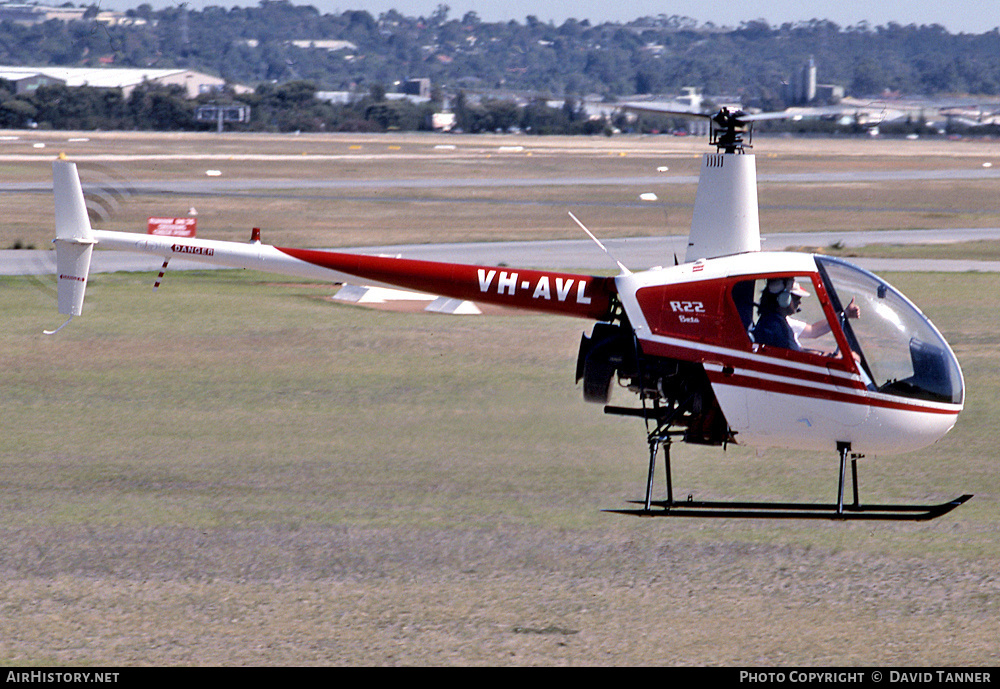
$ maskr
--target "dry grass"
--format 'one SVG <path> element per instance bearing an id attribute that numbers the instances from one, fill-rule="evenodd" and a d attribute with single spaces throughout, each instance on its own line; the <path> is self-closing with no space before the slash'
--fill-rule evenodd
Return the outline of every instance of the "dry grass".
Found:
<path id="1" fill-rule="evenodd" d="M 53 340 L 38 333 L 55 316 L 49 299 L 25 278 L 0 282 L 7 328 L 3 336 L 5 434 L 0 445 L 1 658 L 7 663 L 126 664 L 993 664 L 1000 592 L 996 478 L 990 433 L 1000 410 L 996 331 L 977 314 L 997 306 L 970 296 L 998 294 L 996 276 L 897 276 L 896 283 L 922 304 L 956 346 L 969 379 L 968 410 L 944 442 L 913 455 L 862 463 L 862 490 L 873 500 L 932 500 L 974 491 L 978 497 L 949 516 L 927 524 L 847 524 L 812 522 L 637 520 L 601 512 L 641 495 L 644 463 L 641 423 L 608 417 L 581 401 L 572 384 L 574 348 L 583 322 L 535 316 L 460 318 L 368 311 L 325 303 L 322 288 L 257 281 L 253 274 L 177 274 L 153 297 L 147 276 L 109 275 L 94 279 L 85 316 Z M 776 497 L 829 500 L 835 487 L 835 457 L 682 447 L 676 452 L 675 485 L 700 497 Z"/>
<path id="2" fill-rule="evenodd" d="M 968 382 L 967 408 L 954 431 L 926 451 L 860 463 L 863 498 L 886 501 L 930 501 L 975 492 L 974 500 L 938 521 L 918 524 L 636 519 L 601 512 L 642 496 L 646 447 L 639 421 L 603 416 L 572 385 L 576 345 L 586 322 L 533 315 L 456 318 L 363 310 L 324 302 L 328 289 L 231 272 L 171 274 L 154 297 L 149 275 L 94 275 L 84 315 L 53 339 L 39 333 L 58 319 L 51 296 L 35 278 L 0 279 L 3 432 L 0 442 L 0 664 L 220 665 L 330 664 L 996 665 L 1000 585 L 994 429 L 1000 413 L 1000 342 L 995 323 L 1000 278 L 993 275 L 896 275 L 889 278 L 930 315 L 957 349 Z M 686 446 L 675 449 L 675 490 L 702 498 L 772 497 L 829 501 L 835 492 L 836 457 Z"/>

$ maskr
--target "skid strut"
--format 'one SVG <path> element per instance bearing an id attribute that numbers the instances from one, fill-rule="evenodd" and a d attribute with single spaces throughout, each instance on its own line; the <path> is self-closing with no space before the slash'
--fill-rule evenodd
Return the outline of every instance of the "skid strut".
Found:
<path id="1" fill-rule="evenodd" d="M 839 515 L 843 514 L 844 508 L 844 496 L 846 473 L 846 460 L 851 447 L 850 443 L 838 442 L 837 446 L 840 457 L 840 466 L 838 492 L 837 513 Z M 854 489 L 855 497 L 857 494 L 856 470 L 853 475 L 855 480 Z M 855 508 L 857 505 L 857 500 L 855 500 Z"/>
<path id="2" fill-rule="evenodd" d="M 645 498 L 640 509 L 605 510 L 609 512 L 639 516 L 725 518 L 767 518 L 865 520 L 921 521 L 942 516 L 971 499 L 972 495 L 966 494 L 944 503 L 927 505 L 874 504 L 862 505 L 859 499 L 857 460 L 862 455 L 852 454 L 850 443 L 838 443 L 837 447 L 840 459 L 837 501 L 831 504 L 813 503 L 697 501 L 674 502 L 670 458 L 671 433 L 661 427 L 649 435 L 649 462 Z M 666 501 L 654 501 L 652 497 L 656 460 L 661 446 L 663 447 L 666 478 Z M 847 459 L 851 459 L 852 503 L 845 503 Z"/>
<path id="3" fill-rule="evenodd" d="M 673 497 L 670 458 L 670 447 L 671 441 L 668 433 L 662 436 L 654 433 L 650 435 L 649 442 L 650 452 L 645 501 L 645 511 L 650 512 L 652 501 L 652 493 L 656 460 L 659 448 L 663 446 L 666 475 L 666 484 L 667 498 L 665 503 L 661 503 L 667 510 L 673 503 Z"/>

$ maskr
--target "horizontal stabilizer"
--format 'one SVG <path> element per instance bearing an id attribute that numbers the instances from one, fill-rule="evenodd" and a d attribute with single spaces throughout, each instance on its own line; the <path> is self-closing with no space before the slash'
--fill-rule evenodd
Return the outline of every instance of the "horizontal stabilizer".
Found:
<path id="1" fill-rule="evenodd" d="M 352 303 L 367 304 L 381 304 L 394 301 L 432 301 L 434 296 L 427 294 L 405 290 L 374 286 L 345 284 L 332 299 Z"/>
<path id="2" fill-rule="evenodd" d="M 445 297 L 438 297 L 425 308 L 425 311 L 453 315 L 481 315 L 482 311 L 471 301 Z"/>
<path id="3" fill-rule="evenodd" d="M 369 288 L 363 286 L 344 284 L 332 298 L 335 300 L 353 303 L 358 303 L 364 298 Z"/>

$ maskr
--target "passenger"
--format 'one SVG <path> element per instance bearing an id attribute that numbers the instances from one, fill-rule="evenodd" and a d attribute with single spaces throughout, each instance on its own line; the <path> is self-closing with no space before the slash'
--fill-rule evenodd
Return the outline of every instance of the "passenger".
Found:
<path id="1" fill-rule="evenodd" d="M 760 299 L 758 320 L 751 331 L 755 343 L 799 351 L 811 351 L 815 353 L 823 353 L 816 350 L 805 350 L 800 343 L 800 338 L 813 339 L 820 337 L 830 332 L 831 327 L 825 318 L 810 324 L 791 317 L 795 313 L 799 312 L 801 300 L 809 295 L 794 278 L 773 278 L 768 280 Z M 844 310 L 844 317 L 856 319 L 860 317 L 860 310 L 853 300 Z"/>

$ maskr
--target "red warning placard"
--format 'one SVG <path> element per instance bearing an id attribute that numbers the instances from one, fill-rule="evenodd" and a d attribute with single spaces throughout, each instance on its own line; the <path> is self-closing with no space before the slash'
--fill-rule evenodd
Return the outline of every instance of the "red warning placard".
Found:
<path id="1" fill-rule="evenodd" d="M 192 238 L 196 236 L 196 225 L 197 219 L 194 217 L 172 218 L 160 217 L 150 217 L 148 220 L 148 234 L 161 236 L 184 237 Z"/>

